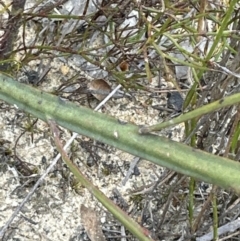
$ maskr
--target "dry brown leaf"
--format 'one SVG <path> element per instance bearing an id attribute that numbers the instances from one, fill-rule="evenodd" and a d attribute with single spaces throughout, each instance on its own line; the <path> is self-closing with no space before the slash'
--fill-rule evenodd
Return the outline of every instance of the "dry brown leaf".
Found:
<path id="1" fill-rule="evenodd" d="M 127 61 L 122 61 L 119 66 L 121 70 L 121 71 L 125 72 L 123 71 L 128 71 L 129 69 L 129 63 L 128 65 Z"/>
<path id="2" fill-rule="evenodd" d="M 91 240 L 92 241 L 106 241 L 106 240 L 103 234 L 102 229 L 100 222 L 96 213 L 96 211 L 83 205 L 82 204 L 80 210 L 82 222 L 85 229 L 88 235 L 88 236 Z"/>
<path id="3" fill-rule="evenodd" d="M 89 92 L 97 99 L 100 101 L 101 101 L 110 93 L 111 89 L 111 88 L 107 82 L 105 80 L 101 79 L 96 79 L 92 81 L 88 84 L 88 86 Z"/>

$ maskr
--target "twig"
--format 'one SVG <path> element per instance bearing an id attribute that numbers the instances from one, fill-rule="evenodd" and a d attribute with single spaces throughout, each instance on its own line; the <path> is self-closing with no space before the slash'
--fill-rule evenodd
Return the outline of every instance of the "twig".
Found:
<path id="1" fill-rule="evenodd" d="M 122 185 L 125 186 L 126 184 L 126 183 L 130 177 L 131 175 L 134 171 L 135 166 L 137 165 L 140 160 L 140 158 L 138 157 L 134 157 L 134 158 L 130 164 L 130 167 L 125 177 L 122 182 Z"/>
<path id="2" fill-rule="evenodd" d="M 240 228 L 240 218 L 238 218 L 238 219 L 228 223 L 224 225 L 219 228 L 218 229 L 218 235 L 220 235 L 224 234 L 228 232 L 233 232 L 237 229 Z M 196 241 L 209 241 L 213 239 L 213 232 L 209 232 L 209 233 L 201 237 L 197 238 L 196 237 Z"/>
<path id="3" fill-rule="evenodd" d="M 211 191 L 211 195 L 209 195 L 206 201 L 205 201 L 203 206 L 195 221 L 193 228 L 194 233 L 198 228 L 200 224 L 201 225 L 203 222 L 204 221 L 200 219 L 204 219 L 203 215 L 207 209 L 210 204 L 210 203 L 212 200 L 212 196 L 213 194 L 216 190 L 216 186 L 213 186 L 212 190 Z"/>
<path id="4" fill-rule="evenodd" d="M 126 236 L 125 228 L 122 224 L 121 227 L 121 234 L 122 238 L 121 236 L 121 241 L 127 241 Z"/>
<path id="5" fill-rule="evenodd" d="M 16 41 L 17 35 L 22 22 L 22 13 L 23 13 L 26 0 L 17 0 L 19 1 L 14 1 L 12 2 L 12 6 L 11 13 L 10 13 L 7 25 L 6 31 L 3 36 L 4 36 L 0 43 L 0 59 L 3 60 L 8 60 L 12 54 L 13 46 Z"/>

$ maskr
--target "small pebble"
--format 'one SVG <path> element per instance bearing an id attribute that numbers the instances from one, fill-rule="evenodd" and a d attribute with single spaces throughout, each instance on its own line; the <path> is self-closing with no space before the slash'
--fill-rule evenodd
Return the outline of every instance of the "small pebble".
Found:
<path id="1" fill-rule="evenodd" d="M 168 108 L 173 109 L 178 112 L 180 112 L 182 109 L 183 103 L 183 99 L 179 92 L 169 92 L 167 95 L 168 98 L 167 103 Z"/>

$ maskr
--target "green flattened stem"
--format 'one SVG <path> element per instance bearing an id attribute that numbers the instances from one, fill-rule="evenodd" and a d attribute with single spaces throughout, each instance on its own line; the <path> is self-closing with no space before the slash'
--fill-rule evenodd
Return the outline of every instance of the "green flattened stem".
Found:
<path id="1" fill-rule="evenodd" d="M 54 120 L 57 124 L 77 133 L 87 136 L 115 147 L 122 150 L 178 172 L 204 181 L 218 185 L 225 188 L 231 188 L 240 194 L 240 163 L 225 158 L 216 156 L 187 146 L 183 144 L 172 141 L 166 138 L 150 134 L 144 135 L 139 135 L 137 126 L 130 124 L 122 125 L 116 119 L 100 113 L 97 113 L 91 110 L 63 100 L 55 96 L 45 93 L 34 88 L 17 82 L 6 76 L 0 74 L 0 99 L 15 105 L 19 108 L 45 121 L 50 118 Z"/>

